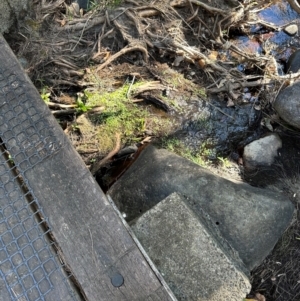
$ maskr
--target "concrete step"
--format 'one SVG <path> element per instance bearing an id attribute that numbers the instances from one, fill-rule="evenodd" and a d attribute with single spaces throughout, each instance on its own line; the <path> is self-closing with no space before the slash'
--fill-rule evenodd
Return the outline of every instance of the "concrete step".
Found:
<path id="1" fill-rule="evenodd" d="M 251 186 L 245 183 L 234 182 L 216 175 L 194 163 L 163 149 L 158 149 L 152 146 L 148 146 L 134 163 L 125 173 L 110 189 L 108 193 L 129 222 L 137 218 L 174 192 L 186 196 L 189 206 L 196 215 L 201 216 L 202 209 L 209 214 L 214 225 L 218 227 L 222 237 L 236 250 L 248 270 L 251 270 L 262 262 L 271 251 L 292 219 L 294 207 L 286 196 L 280 193 Z"/>
<path id="2" fill-rule="evenodd" d="M 239 301 L 243 300 L 249 292 L 251 287 L 247 274 L 247 270 L 238 256 L 222 236 L 212 222 L 208 214 L 203 211 L 196 215 L 193 210 L 189 205 L 191 203 L 186 198 L 176 193 L 173 193 L 134 221 L 131 225 L 132 229 L 150 257 L 159 270 L 174 293 L 179 300 L 200 301 L 218 301 L 222 300 Z"/>

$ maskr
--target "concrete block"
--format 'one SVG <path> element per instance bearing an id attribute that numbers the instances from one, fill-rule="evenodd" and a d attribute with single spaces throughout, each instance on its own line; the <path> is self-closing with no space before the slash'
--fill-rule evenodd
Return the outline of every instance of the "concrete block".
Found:
<path id="1" fill-rule="evenodd" d="M 239 265 L 232 258 L 228 257 L 222 246 L 211 233 L 205 223 L 199 219 L 189 207 L 183 197 L 174 193 L 145 213 L 133 223 L 132 229 L 150 257 L 159 270 L 174 293 L 179 300 L 200 301 L 218 301 L 222 300 L 241 301 L 250 290 L 251 286 L 247 277 Z"/>
<path id="2" fill-rule="evenodd" d="M 150 209 L 173 192 L 177 192 L 190 198 L 189 204 L 196 216 L 202 209 L 209 214 L 213 222 L 218 228 L 221 234 L 237 252 L 247 268 L 251 270 L 262 262 L 272 250 L 284 231 L 288 226 L 293 216 L 294 208 L 288 197 L 280 193 L 265 189 L 254 187 L 242 182 L 238 183 L 218 176 L 186 159 L 178 156 L 166 150 L 148 146 L 134 163 L 125 173 L 111 188 L 108 192 L 122 213 L 126 214 L 127 221 L 131 221 Z"/>

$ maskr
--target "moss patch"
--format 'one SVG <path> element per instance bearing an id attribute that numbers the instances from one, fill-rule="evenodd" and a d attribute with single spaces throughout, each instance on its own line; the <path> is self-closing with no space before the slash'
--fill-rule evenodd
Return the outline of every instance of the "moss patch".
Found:
<path id="1" fill-rule="evenodd" d="M 138 105 L 132 102 L 127 96 L 129 85 L 126 84 L 115 91 L 102 93 L 85 91 L 85 106 L 91 110 L 77 118 L 77 127 L 81 134 L 82 143 L 80 144 L 81 151 L 86 151 L 91 148 L 91 145 L 99 149 L 100 154 L 104 155 L 114 147 L 115 143 L 115 134 L 120 133 L 123 144 L 128 144 L 142 140 L 148 131 L 154 136 L 167 135 L 171 131 L 172 125 L 170 118 L 156 115 L 150 113 L 147 106 Z M 142 83 L 136 83 L 132 88 L 136 87 Z M 99 112 L 92 110 L 99 107 Z"/>
<path id="2" fill-rule="evenodd" d="M 175 138 L 164 138 L 166 139 L 162 139 L 161 146 L 162 147 L 167 149 L 182 157 L 183 157 L 203 167 L 207 167 L 210 165 L 210 161 L 206 158 L 204 153 L 201 153 L 205 151 L 204 149 L 200 149 L 198 153 L 194 153 L 185 146 L 184 145 L 181 141 Z"/>

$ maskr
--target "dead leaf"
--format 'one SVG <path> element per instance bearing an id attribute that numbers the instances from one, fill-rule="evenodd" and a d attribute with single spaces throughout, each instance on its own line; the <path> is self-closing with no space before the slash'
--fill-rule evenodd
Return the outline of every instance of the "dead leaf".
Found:
<path id="1" fill-rule="evenodd" d="M 148 136 L 141 141 L 142 144 L 151 142 L 152 137 L 150 136 Z"/>
<path id="2" fill-rule="evenodd" d="M 56 22 L 60 23 L 61 28 L 62 27 L 65 26 L 66 22 L 66 19 L 58 20 L 60 19 L 55 19 Z"/>
<path id="3" fill-rule="evenodd" d="M 231 107 L 235 106 L 235 105 L 232 99 L 230 98 L 228 98 L 227 105 L 227 107 Z"/>
<path id="4" fill-rule="evenodd" d="M 216 61 L 218 56 L 218 52 L 216 51 L 211 51 L 211 52 L 208 56 L 209 59 L 213 61 Z"/>
<path id="5" fill-rule="evenodd" d="M 248 299 L 248 298 L 243 299 L 243 301 L 266 301 L 265 297 L 259 293 L 256 293 L 254 299 L 252 298 Z"/>
<path id="6" fill-rule="evenodd" d="M 227 84 L 227 80 L 228 79 L 224 78 L 219 82 L 221 83 L 217 84 L 218 89 L 219 88 L 223 86 L 225 86 L 226 82 Z"/>
<path id="7" fill-rule="evenodd" d="M 237 98 L 242 94 L 240 93 L 235 93 L 232 91 L 230 91 L 230 96 L 235 100 L 239 99 Z"/>
<path id="8" fill-rule="evenodd" d="M 206 66 L 206 64 L 205 59 L 202 58 L 198 60 L 199 67 L 200 66 L 203 70 Z"/>

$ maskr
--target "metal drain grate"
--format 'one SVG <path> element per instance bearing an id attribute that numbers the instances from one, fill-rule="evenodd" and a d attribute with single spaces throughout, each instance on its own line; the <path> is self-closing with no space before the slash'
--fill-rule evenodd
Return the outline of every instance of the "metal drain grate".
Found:
<path id="1" fill-rule="evenodd" d="M 61 141 L 59 141 L 53 132 L 53 126 L 45 117 L 50 113 L 40 106 L 29 96 L 35 96 L 35 91 L 29 91 L 30 87 L 26 87 L 26 83 L 16 74 L 12 74 L 10 70 L 3 70 L 0 65 L 0 106 L 1 110 L 0 121 L 0 136 L 14 158 L 15 163 L 22 172 L 40 162 L 48 156 L 61 148 Z"/>
<path id="2" fill-rule="evenodd" d="M 26 171 L 56 152 L 62 147 L 64 138 L 60 132 L 56 133 L 52 119 L 46 118 L 50 113 L 41 102 L 36 90 L 30 84 L 4 40 L 0 36 L 0 135 L 1 139 L 0 146 L 0 300 L 27 300 L 31 301 L 42 300 L 79 300 L 68 280 L 70 276 L 65 273 L 63 264 L 57 256 L 54 242 L 51 242 L 49 225 L 26 178 Z"/>
<path id="3" fill-rule="evenodd" d="M 66 300 L 70 294 L 70 290 L 68 289 L 67 278 L 62 271 L 62 265 L 59 261 L 53 249 L 53 245 L 48 236 L 49 230 L 43 225 L 47 224 L 47 220 L 41 219 L 42 213 L 37 205 L 37 201 L 27 189 L 15 172 L 11 167 L 10 159 L 4 159 L 8 156 L 2 148 L 0 160 L 0 257 L 1 275 L 4 281 L 11 300 L 48 300 L 47 296 L 51 291 L 55 285 L 59 285 L 66 294 Z"/>

